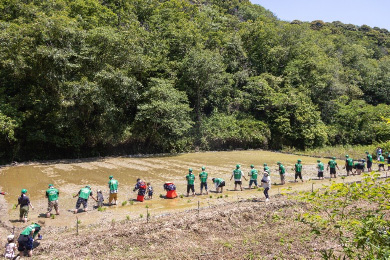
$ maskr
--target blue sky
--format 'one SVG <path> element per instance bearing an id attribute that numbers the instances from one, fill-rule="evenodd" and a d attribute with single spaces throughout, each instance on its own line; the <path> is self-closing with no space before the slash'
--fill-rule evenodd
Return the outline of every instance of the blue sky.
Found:
<path id="1" fill-rule="evenodd" d="M 325 22 L 340 21 L 347 24 L 351 23 L 360 26 L 364 24 L 374 27 L 386 28 L 386 29 L 390 30 L 390 0 L 325 0 L 321 1 L 317 0 L 250 0 L 253 4 L 258 4 L 273 12 L 280 20 L 291 21 L 295 19 L 303 21 L 323 20 Z"/>

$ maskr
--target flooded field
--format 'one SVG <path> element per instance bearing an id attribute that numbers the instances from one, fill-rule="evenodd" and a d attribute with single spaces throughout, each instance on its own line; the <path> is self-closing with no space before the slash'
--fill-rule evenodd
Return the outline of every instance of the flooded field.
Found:
<path id="1" fill-rule="evenodd" d="M 263 193 L 255 189 L 242 191 L 232 191 L 234 187 L 234 182 L 229 180 L 236 164 L 240 164 L 246 176 L 252 163 L 259 172 L 260 180 L 262 175 L 263 163 L 267 163 L 271 169 L 271 180 L 273 184 L 280 182 L 276 161 L 280 161 L 287 167 L 286 185 L 282 186 L 275 185 L 271 188 L 270 195 L 278 193 L 285 188 L 302 189 L 306 186 L 311 186 L 311 182 L 307 182 L 303 185 L 299 183 L 294 183 L 293 166 L 297 159 L 301 158 L 304 167 L 303 176 L 306 181 L 317 177 L 315 166 L 317 158 L 300 156 L 256 150 L 250 151 L 210 152 L 183 154 L 175 156 L 136 158 L 120 157 L 116 158 L 101 158 L 30 164 L 5 167 L 0 170 L 0 185 L 2 190 L 8 193 L 5 197 L 7 214 L 3 217 L 4 221 L 18 227 L 25 225 L 17 222 L 19 210 L 13 209 L 22 188 L 26 188 L 35 210 L 30 209 L 29 218 L 33 221 L 43 217 L 47 207 L 47 200 L 44 195 L 49 183 L 54 185 L 60 192 L 60 209 L 61 215 L 47 221 L 49 226 L 72 226 L 75 216 L 70 210 L 74 208 L 77 199 L 72 197 L 85 185 L 90 185 L 95 196 L 98 189 L 102 190 L 107 202 L 108 192 L 108 176 L 113 175 L 119 182 L 119 205 L 106 208 L 105 212 L 100 212 L 95 209 L 88 213 L 77 213 L 83 224 L 101 223 L 128 218 L 139 218 L 141 213 L 146 216 L 146 204 L 151 215 L 155 215 L 178 210 L 197 208 L 199 203 L 200 207 L 222 203 L 227 200 L 235 200 L 242 198 L 258 197 L 263 198 Z M 199 180 L 198 176 L 202 166 L 206 166 L 206 170 L 209 174 L 208 189 L 215 191 L 210 178 L 220 177 L 225 179 L 226 185 L 222 198 L 217 198 L 216 193 L 210 192 L 208 196 L 184 197 L 171 200 L 160 198 L 160 194 L 164 196 L 163 183 L 170 180 L 176 184 L 178 195 L 186 195 L 186 182 L 185 177 L 188 172 L 188 168 L 192 168 L 196 177 L 195 188 L 197 194 L 199 190 Z M 133 201 L 137 194 L 132 191 L 137 178 L 141 178 L 151 183 L 154 189 L 154 198 L 141 203 Z M 90 198 L 89 203 L 89 210 L 96 203 Z M 243 181 L 243 186 L 247 188 L 249 181 Z M 341 170 L 344 161 L 338 161 Z M 324 165 L 329 160 L 323 159 Z M 122 205 L 123 201 L 127 205 Z"/>

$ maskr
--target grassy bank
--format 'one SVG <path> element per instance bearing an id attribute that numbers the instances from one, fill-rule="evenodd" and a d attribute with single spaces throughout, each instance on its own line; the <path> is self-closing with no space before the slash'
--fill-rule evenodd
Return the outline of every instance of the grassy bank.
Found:
<path id="1" fill-rule="evenodd" d="M 374 156 L 376 156 L 375 151 L 378 146 L 383 147 L 387 147 L 387 144 L 374 144 L 370 145 L 351 145 L 341 146 L 343 145 L 335 146 L 328 146 L 320 148 L 311 149 L 303 150 L 297 150 L 293 148 L 286 148 L 282 150 L 285 152 L 302 155 L 317 157 L 331 157 L 335 156 L 335 157 L 340 159 L 344 159 L 347 154 L 352 158 L 356 160 L 361 158 L 365 158 L 365 152 L 368 151 Z"/>

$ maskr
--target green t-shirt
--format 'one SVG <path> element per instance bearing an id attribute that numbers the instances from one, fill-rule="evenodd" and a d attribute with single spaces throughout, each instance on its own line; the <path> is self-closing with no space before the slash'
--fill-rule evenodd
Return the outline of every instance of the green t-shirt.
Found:
<path id="1" fill-rule="evenodd" d="M 264 171 L 268 172 L 269 174 L 270 172 L 270 168 L 268 166 L 264 166 Z"/>
<path id="2" fill-rule="evenodd" d="M 372 156 L 373 155 L 368 154 L 367 156 L 367 160 L 370 162 L 372 162 L 373 161 Z"/>
<path id="3" fill-rule="evenodd" d="M 295 171 L 298 173 L 302 172 L 302 164 L 300 163 L 296 163 L 295 166 Z"/>
<path id="4" fill-rule="evenodd" d="M 219 185 L 224 181 L 222 178 L 215 178 L 214 180 L 214 184 L 215 182 L 218 186 Z"/>
<path id="5" fill-rule="evenodd" d="M 199 176 L 201 183 L 205 183 L 207 182 L 208 174 L 207 172 L 203 171 L 199 174 Z"/>
<path id="6" fill-rule="evenodd" d="M 252 180 L 257 180 L 258 176 L 258 171 L 256 169 L 252 169 L 250 173 L 251 179 Z"/>
<path id="7" fill-rule="evenodd" d="M 279 172 L 281 175 L 285 174 L 285 168 L 281 163 L 279 166 Z"/>
<path id="8" fill-rule="evenodd" d="M 317 164 L 318 170 L 320 171 L 324 171 L 324 164 L 321 162 Z"/>
<path id="9" fill-rule="evenodd" d="M 46 194 L 48 198 L 49 201 L 54 201 L 58 200 L 58 197 L 59 193 L 58 189 L 56 189 L 52 187 L 52 188 L 47 189 Z"/>
<path id="10" fill-rule="evenodd" d="M 79 197 L 84 199 L 88 199 L 92 191 L 88 188 L 82 188 L 79 193 Z"/>
<path id="11" fill-rule="evenodd" d="M 337 162 L 334 160 L 330 160 L 328 163 L 329 167 L 332 168 L 336 168 Z"/>
<path id="12" fill-rule="evenodd" d="M 233 171 L 234 179 L 237 180 L 241 180 L 242 176 L 242 171 L 240 169 L 236 169 Z"/>
<path id="13" fill-rule="evenodd" d="M 379 157 L 379 161 L 382 162 L 384 162 L 385 161 L 384 156 L 380 155 Z"/>
<path id="14" fill-rule="evenodd" d="M 108 183 L 110 190 L 111 191 L 119 190 L 118 189 L 118 181 L 114 179 L 111 179 Z"/>
<path id="15" fill-rule="evenodd" d="M 353 166 L 353 159 L 352 158 L 348 158 L 347 160 L 346 158 L 346 162 L 348 166 Z"/>
<path id="16" fill-rule="evenodd" d="M 29 236 L 30 235 L 32 230 L 35 229 L 34 233 L 32 237 L 34 238 L 39 232 L 41 228 L 40 224 L 34 223 L 24 229 L 20 234 L 21 235 L 25 235 Z"/>
<path id="17" fill-rule="evenodd" d="M 193 174 L 188 174 L 186 177 L 187 181 L 187 185 L 194 185 L 195 175 Z"/>

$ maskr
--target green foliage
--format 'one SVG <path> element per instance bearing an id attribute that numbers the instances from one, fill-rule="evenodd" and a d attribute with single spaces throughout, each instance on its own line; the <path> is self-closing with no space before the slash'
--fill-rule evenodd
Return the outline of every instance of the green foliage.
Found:
<path id="1" fill-rule="evenodd" d="M 373 173 L 365 175 L 362 183 L 353 183 L 349 184 L 341 183 L 334 183 L 319 190 L 312 192 L 304 192 L 295 197 L 299 200 L 305 201 L 311 205 L 310 210 L 307 212 L 299 215 L 297 219 L 302 222 L 310 225 L 313 233 L 319 235 L 325 232 L 331 232 L 335 233 L 343 249 L 344 256 L 351 259 L 386 259 L 390 254 L 390 246 L 388 233 L 390 229 L 390 222 L 385 216 L 388 212 L 390 208 L 390 204 L 387 198 L 390 193 L 390 182 L 387 178 L 384 182 L 378 179 L 379 175 Z M 333 251 L 324 251 L 323 255 L 329 257 L 333 257 Z"/>
<path id="2" fill-rule="evenodd" d="M 227 115 L 219 113 L 215 113 L 210 117 L 203 121 L 201 129 L 202 137 L 201 147 L 204 149 L 216 149 L 221 148 L 230 149 L 234 147 L 249 148 L 257 148 L 255 147 L 267 148 L 270 137 L 270 131 L 265 123 L 251 119 L 238 119 L 233 115 Z"/>
<path id="3" fill-rule="evenodd" d="M 192 125 L 192 122 L 189 116 L 190 109 L 186 95 L 184 93 L 174 89 L 172 85 L 168 81 L 153 79 L 150 85 L 152 85 L 149 90 L 144 93 L 141 98 L 141 102 L 138 107 L 138 111 L 134 123 L 133 130 L 138 136 L 143 138 L 142 142 L 148 146 L 154 146 L 158 149 L 165 151 L 171 152 L 183 150 L 186 144 L 185 135 Z"/>
<path id="4" fill-rule="evenodd" d="M 0 163 L 18 160 L 68 158 L 129 153 L 181 152 L 194 149 L 275 148 L 291 147 L 307 149 L 336 144 L 367 144 L 390 141 L 389 128 L 380 118 L 388 116 L 390 100 L 389 61 L 390 33 L 385 29 L 316 20 L 311 23 L 296 21 L 289 23 L 279 20 L 269 11 L 246 0 L 203 0 L 193 1 L 177 0 L 161 1 L 155 0 L 107 1 L 89 0 L 60 0 L 42 1 L 0 0 L 0 148 Z"/>

